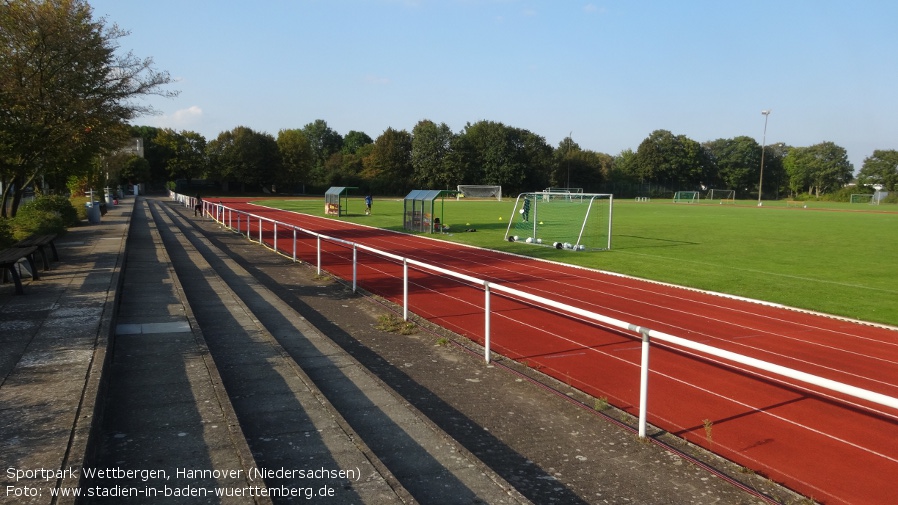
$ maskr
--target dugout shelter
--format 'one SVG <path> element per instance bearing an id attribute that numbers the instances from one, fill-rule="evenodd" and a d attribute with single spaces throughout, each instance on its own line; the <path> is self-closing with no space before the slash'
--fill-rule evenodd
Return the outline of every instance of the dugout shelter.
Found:
<path id="1" fill-rule="evenodd" d="M 349 190 L 354 190 L 359 189 L 356 187 L 330 187 L 325 194 L 325 214 L 339 216 L 348 215 Z"/>
<path id="2" fill-rule="evenodd" d="M 449 190 L 413 190 L 404 197 L 403 203 L 404 229 L 411 232 L 426 233 L 442 232 L 445 226 L 444 213 L 445 196 L 457 193 Z"/>

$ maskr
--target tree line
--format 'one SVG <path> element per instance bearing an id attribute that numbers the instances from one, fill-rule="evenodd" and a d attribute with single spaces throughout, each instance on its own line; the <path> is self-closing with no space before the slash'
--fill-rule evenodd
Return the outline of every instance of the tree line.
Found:
<path id="1" fill-rule="evenodd" d="M 749 136 L 700 142 L 665 130 L 655 130 L 636 148 L 613 155 L 584 149 L 569 136 L 553 147 L 541 136 L 528 130 L 486 120 L 467 124 L 456 133 L 444 123 L 421 119 L 410 131 L 389 127 L 374 139 L 362 131 L 336 132 L 321 118 L 300 128 L 280 130 L 276 136 L 241 125 L 210 140 L 195 132 L 133 125 L 133 119 L 154 111 L 138 101 L 146 95 L 175 96 L 168 73 L 155 70 L 152 59 L 121 53 L 118 41 L 128 32 L 95 17 L 86 0 L 3 0 L 0 20 L 0 216 L 14 215 L 23 195 L 31 189 L 63 194 L 134 182 L 160 186 L 178 180 L 212 179 L 228 191 L 274 191 L 280 193 L 320 193 L 330 186 L 353 186 L 374 194 L 401 195 L 412 189 L 451 189 L 460 184 L 500 184 L 507 195 L 553 187 L 574 187 L 621 196 L 664 196 L 678 190 L 734 189 L 738 198 L 775 198 L 800 195 L 824 196 L 840 190 L 855 175 L 844 148 L 828 141 L 804 148 L 777 143 L 762 146 Z M 858 185 L 879 184 L 893 192 L 898 181 L 898 150 L 875 150 L 858 173 Z M 135 137 L 143 140 L 144 156 L 138 156 L 120 148 Z"/>
<path id="2" fill-rule="evenodd" d="M 845 149 L 829 141 L 802 148 L 779 143 L 762 146 L 748 136 L 702 142 L 664 130 L 653 131 L 635 150 L 627 149 L 615 156 L 582 148 L 569 136 L 553 147 L 543 137 L 527 130 L 487 120 L 467 124 L 460 132 L 453 132 L 446 124 L 422 119 L 410 131 L 388 128 L 374 140 L 364 132 L 352 131 L 343 136 L 330 127 L 320 118 L 300 128 L 280 130 L 277 136 L 240 126 L 207 142 L 196 132 L 140 127 L 133 130 L 146 141 L 149 176 L 161 181 L 207 179 L 219 182 L 229 191 L 271 191 L 283 193 L 321 193 L 330 186 L 353 186 L 374 194 L 402 195 L 413 189 L 452 189 L 459 184 L 500 184 L 507 195 L 556 187 L 582 188 L 585 192 L 606 192 L 621 196 L 665 196 L 679 190 L 735 189 L 737 198 L 757 198 L 763 158 L 763 195 L 765 199 L 809 195 L 817 198 L 838 191 L 855 178 Z M 898 151 L 878 150 L 866 159 L 857 180 L 859 186 L 879 184 L 892 191 L 898 183 Z"/>

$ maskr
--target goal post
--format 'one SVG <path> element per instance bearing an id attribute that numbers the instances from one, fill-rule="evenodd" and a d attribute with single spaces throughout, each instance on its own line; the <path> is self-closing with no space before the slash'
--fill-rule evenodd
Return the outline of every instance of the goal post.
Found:
<path id="1" fill-rule="evenodd" d="M 719 200 L 721 204 L 728 203 L 735 203 L 735 190 L 729 189 L 712 189 L 708 191 L 707 200 Z"/>
<path id="2" fill-rule="evenodd" d="M 699 198 L 699 191 L 677 191 L 674 196 L 673 203 L 694 203 L 698 202 Z"/>
<path id="3" fill-rule="evenodd" d="M 501 185 L 457 185 L 457 200 L 474 198 L 477 199 L 496 199 L 497 201 L 501 201 L 502 195 Z"/>
<path id="4" fill-rule="evenodd" d="M 613 214 L 613 195 L 593 193 L 561 193 L 544 191 L 533 193 L 523 193 L 518 196 L 506 231 L 505 240 L 560 249 L 583 251 L 611 250 Z"/>

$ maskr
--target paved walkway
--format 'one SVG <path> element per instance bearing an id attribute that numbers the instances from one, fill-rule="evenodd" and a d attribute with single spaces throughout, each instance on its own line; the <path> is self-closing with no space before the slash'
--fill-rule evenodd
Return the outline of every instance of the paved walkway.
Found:
<path id="1" fill-rule="evenodd" d="M 82 458 L 86 452 L 110 335 L 117 292 L 121 286 L 123 261 L 133 199 L 107 212 L 99 224 L 74 228 L 56 240 L 60 261 L 52 264 L 49 272 L 41 272 L 40 280 L 30 282 L 25 278 L 24 295 L 14 295 L 13 284 L 0 284 L 0 435 L 0 459 L 4 470 L 0 480 L 0 503 L 51 503 L 53 490 L 78 486 Z M 68 503 L 72 500 L 60 500 L 56 503 Z"/>
<path id="2" fill-rule="evenodd" d="M 409 492 L 427 503 L 454 501 L 527 502 L 518 492 L 509 492 L 491 468 L 534 496 L 543 495 L 529 488 L 547 482 L 562 491 L 546 491 L 560 501 L 582 503 L 581 499 L 545 474 L 522 471 L 536 466 L 520 454 L 542 459 L 541 452 L 569 452 L 565 440 L 532 440 L 539 447 L 526 450 L 526 440 L 495 439 L 514 414 L 552 426 L 554 413 L 523 406 L 523 412 L 510 412 L 531 392 L 522 381 L 480 364 L 468 366 L 442 347 L 397 342 L 396 359 L 404 365 L 394 389 L 413 393 L 414 401 L 386 392 L 384 383 L 366 376 L 356 358 L 366 356 L 366 348 L 354 346 L 347 355 L 266 290 L 214 244 L 245 251 L 258 267 L 260 253 L 266 258 L 263 279 L 282 279 L 266 289 L 308 292 L 308 301 L 336 304 L 317 308 L 329 316 L 309 314 L 332 340 L 349 331 L 363 341 L 371 332 L 370 350 L 393 341 L 374 330 L 364 300 L 324 293 L 318 280 L 307 286 L 300 279 L 308 274 L 290 265 L 287 279 L 282 259 L 227 232 L 209 240 L 190 231 L 196 224 L 215 232 L 215 223 L 191 222 L 140 196 L 110 210 L 99 223 L 74 228 L 56 241 L 60 259 L 37 281 L 25 280 L 25 295 L 15 295 L 11 282 L 0 287 L 0 503 L 71 504 L 76 498 L 56 495 L 78 489 L 102 495 L 78 503 L 158 503 L 164 493 L 187 493 L 197 489 L 266 489 L 264 481 L 247 476 L 254 468 L 297 469 L 296 454 L 315 462 L 327 460 L 330 469 L 354 468 L 366 477 L 362 482 L 336 489 L 337 497 L 327 503 L 416 503 Z M 716 502 L 751 503 L 756 500 L 683 465 L 650 464 L 653 456 L 619 432 L 572 442 L 575 453 L 590 444 L 589 455 L 608 458 L 599 468 L 614 474 L 606 478 L 587 471 L 588 481 L 600 481 L 593 495 L 599 503 L 609 496 L 638 496 L 654 503 Z M 482 399 L 463 387 L 470 375 L 504 381 L 500 389 L 513 396 L 497 418 L 480 416 L 497 398 Z M 651 467 L 652 480 L 674 482 L 662 496 L 649 485 L 622 485 L 614 462 L 633 460 Z M 466 418 L 479 419 L 478 440 L 486 436 L 480 456 L 493 466 L 470 465 L 442 430 L 464 439 L 471 425 Z M 170 495 L 170 503 L 270 503 L 268 497 L 246 492 L 225 498 Z M 407 405 L 433 395 L 428 388 L 455 402 L 434 411 L 431 402 L 419 405 L 438 421 L 428 421 Z M 436 363 L 452 358 L 438 373 L 408 366 L 413 362 Z M 363 365 L 394 380 L 381 357 Z M 579 410 L 572 409 L 559 429 L 570 429 L 581 420 Z M 289 478 L 268 478 L 268 486 L 293 485 Z M 83 466 L 108 472 L 88 479 Z M 585 430 L 603 428 L 603 423 L 590 422 Z M 364 315 L 343 318 L 358 308 Z M 316 382 L 335 390 L 322 393 Z M 192 474 L 172 475 L 179 468 Z"/>

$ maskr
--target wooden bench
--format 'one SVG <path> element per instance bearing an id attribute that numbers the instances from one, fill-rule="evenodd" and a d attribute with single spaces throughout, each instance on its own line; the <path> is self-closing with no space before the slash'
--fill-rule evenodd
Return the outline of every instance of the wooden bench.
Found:
<path id="1" fill-rule="evenodd" d="M 3 269 L 3 281 L 6 281 L 6 271 L 9 271 L 15 284 L 15 290 L 16 294 L 24 294 L 21 279 L 16 266 L 20 260 L 26 259 L 29 264 L 33 281 L 39 279 L 34 259 L 34 253 L 38 250 L 37 246 L 30 246 L 28 247 L 13 247 L 0 251 L 0 269 Z"/>
<path id="2" fill-rule="evenodd" d="M 48 248 L 52 254 L 52 261 L 59 261 L 58 253 L 54 242 L 57 236 L 56 234 L 46 234 L 42 235 L 32 235 L 12 245 L 13 248 L 23 248 L 36 247 L 40 253 L 44 270 L 50 270 L 50 265 L 51 257 L 47 250 Z"/>

